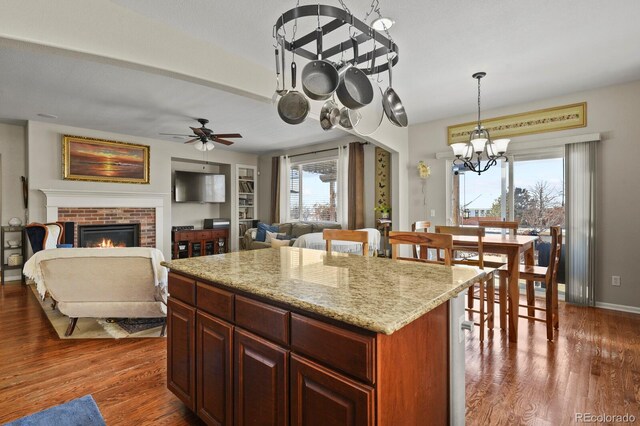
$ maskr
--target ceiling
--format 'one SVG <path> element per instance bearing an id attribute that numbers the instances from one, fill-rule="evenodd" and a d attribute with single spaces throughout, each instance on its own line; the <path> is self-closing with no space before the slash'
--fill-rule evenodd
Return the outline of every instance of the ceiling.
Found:
<path id="1" fill-rule="evenodd" d="M 258 153 L 333 140 L 345 136 L 345 132 L 337 129 L 327 132 L 322 130 L 317 120 L 308 120 L 296 126 L 288 125 L 281 121 L 273 105 L 208 87 L 155 74 L 77 58 L 71 56 L 0 46 L 0 122 L 15 123 L 25 120 L 52 122 L 65 125 L 165 140 L 180 142 L 190 139 L 158 135 L 164 133 L 190 134 L 189 126 L 200 127 L 195 118 L 207 118 L 211 122 L 206 126 L 218 133 L 240 133 L 244 136 L 231 147 L 216 144 L 217 148 L 245 152 Z M 54 120 L 38 116 L 39 112 L 59 116 Z"/>
<path id="2" fill-rule="evenodd" d="M 476 88 L 471 73 L 481 70 L 489 73 L 483 83 L 483 108 L 495 108 L 638 79 L 640 75 L 640 57 L 637 53 L 640 31 L 635 18 L 640 15 L 640 2 L 633 0 L 606 2 L 600 0 L 474 1 L 453 0 L 436 2 L 406 0 L 393 2 L 381 0 L 381 11 L 396 20 L 392 34 L 401 51 L 400 63 L 394 70 L 394 85 L 407 109 L 411 124 L 470 113 L 475 110 Z M 159 133 L 182 133 L 197 124 L 193 119 L 201 116 L 211 120 L 209 127 L 220 133 L 239 132 L 245 137 L 229 149 L 250 152 L 262 152 L 327 141 L 345 136 L 339 129 L 324 133 L 315 119 L 296 126 L 287 125 L 280 121 L 273 105 L 212 88 L 155 74 L 42 50 L 18 49 L 14 46 L 0 44 L 0 119 L 4 121 L 25 120 L 50 121 L 36 114 L 47 113 L 58 115 L 57 123 L 68 125 L 160 139 Z M 271 0 L 256 1 L 168 0 L 111 0 L 116 4 L 195 37 L 224 47 L 269 69 L 273 68 L 272 27 L 280 13 L 294 6 L 293 1 Z M 366 0 L 344 0 L 361 20 L 370 2 Z M 299 24 L 299 32 L 304 33 L 314 28 L 315 19 Z"/>
<path id="3" fill-rule="evenodd" d="M 476 82 L 470 77 L 476 70 L 489 73 L 483 82 L 483 106 L 490 108 L 525 102 L 638 79 L 640 75 L 640 56 L 638 52 L 640 29 L 636 17 L 640 15 L 640 2 L 636 0 L 603 1 L 599 0 L 486 0 L 482 1 L 452 0 L 443 1 L 405 0 L 400 1 L 380 0 L 381 12 L 397 21 L 390 33 L 400 48 L 400 62 L 394 70 L 394 85 L 407 108 L 411 124 L 473 112 L 476 100 Z M 225 47 L 268 68 L 273 69 L 272 27 L 281 13 L 295 6 L 293 0 L 232 1 L 192 0 L 185 2 L 170 0 L 111 0 L 116 3 L 196 37 Z M 352 12 L 362 20 L 371 0 L 343 0 Z M 315 28 L 315 18 L 299 22 L 299 30 L 305 33 Z M 338 0 L 327 0 L 322 3 L 339 6 Z M 300 4 L 316 4 L 303 0 Z"/>

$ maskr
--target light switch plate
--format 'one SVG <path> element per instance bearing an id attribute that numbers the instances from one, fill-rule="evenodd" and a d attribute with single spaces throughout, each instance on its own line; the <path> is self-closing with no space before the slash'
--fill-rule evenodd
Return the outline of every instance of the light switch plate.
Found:
<path id="1" fill-rule="evenodd" d="M 435 217 L 436 213 L 436 210 L 435 209 L 431 209 L 431 217 Z"/>
<path id="2" fill-rule="evenodd" d="M 612 276 L 612 286 L 621 286 L 621 280 L 620 276 Z"/>

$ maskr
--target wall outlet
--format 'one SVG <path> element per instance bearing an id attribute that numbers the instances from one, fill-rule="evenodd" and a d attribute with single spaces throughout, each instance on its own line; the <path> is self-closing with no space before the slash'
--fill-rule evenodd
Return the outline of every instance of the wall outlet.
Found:
<path id="1" fill-rule="evenodd" d="M 612 286 L 621 286 L 621 280 L 620 276 L 612 276 L 612 283 L 611 281 Z"/>
<path id="2" fill-rule="evenodd" d="M 431 209 L 431 217 L 435 217 L 436 215 L 436 211 L 435 209 Z"/>

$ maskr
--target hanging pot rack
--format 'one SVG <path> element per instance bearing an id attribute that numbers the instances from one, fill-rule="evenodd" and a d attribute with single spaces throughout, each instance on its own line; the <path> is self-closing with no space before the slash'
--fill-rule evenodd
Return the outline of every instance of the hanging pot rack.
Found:
<path id="1" fill-rule="evenodd" d="M 373 57 L 386 56 L 383 62 L 373 68 L 366 66 L 360 70 L 368 75 L 376 74 L 388 70 L 389 63 L 395 66 L 399 59 L 399 48 L 393 41 L 343 9 L 327 5 L 306 5 L 296 7 L 287 11 L 280 16 L 273 27 L 273 37 L 281 40 L 285 49 L 309 60 L 319 59 L 319 55 L 303 48 L 308 44 L 316 41 L 317 37 L 315 28 L 309 33 L 294 40 L 286 40 L 286 35 L 280 34 L 279 30 L 287 23 L 298 18 L 311 17 L 327 17 L 335 19 L 321 26 L 323 37 L 347 24 L 361 32 L 355 38 L 360 45 L 368 40 L 375 40 L 371 50 L 363 54 L 359 54 L 357 64 L 367 64 Z M 320 57 L 327 60 L 352 48 L 353 41 L 349 38 L 323 51 Z M 388 54 L 391 61 L 385 59 Z"/>

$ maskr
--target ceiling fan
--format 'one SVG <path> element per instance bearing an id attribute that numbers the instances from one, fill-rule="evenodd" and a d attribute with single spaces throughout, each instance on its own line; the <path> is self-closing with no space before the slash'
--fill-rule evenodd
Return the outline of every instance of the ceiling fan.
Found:
<path id="1" fill-rule="evenodd" d="M 228 146 L 233 144 L 235 142 L 224 139 L 225 138 L 243 138 L 240 134 L 236 133 L 220 134 L 216 134 L 209 128 L 205 127 L 209 120 L 201 118 L 196 120 L 201 124 L 201 128 L 189 127 L 193 131 L 192 135 L 161 133 L 159 135 L 179 136 L 188 137 L 192 137 L 194 138 L 183 143 L 187 144 L 199 141 L 200 143 L 193 146 L 198 150 L 203 151 L 208 151 L 214 149 L 214 145 L 212 142 L 220 143 Z"/>

